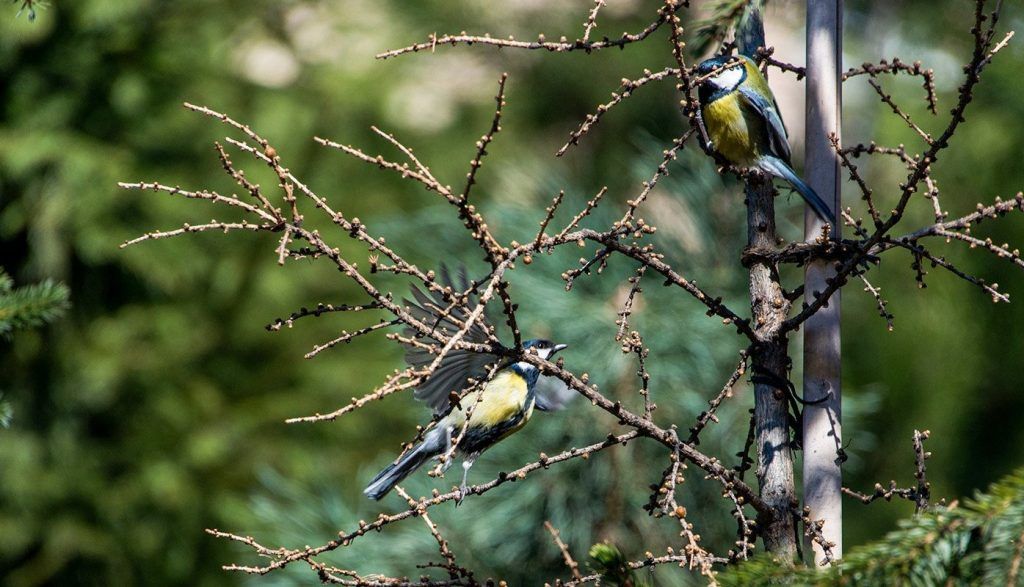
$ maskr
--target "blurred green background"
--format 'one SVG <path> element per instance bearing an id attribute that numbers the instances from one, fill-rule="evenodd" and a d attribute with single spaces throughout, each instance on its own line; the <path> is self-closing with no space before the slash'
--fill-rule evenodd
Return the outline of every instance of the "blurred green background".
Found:
<path id="1" fill-rule="evenodd" d="M 336 1 L 52 0 L 32 23 L 9 2 L 0 17 L 0 262 L 21 284 L 53 277 L 71 286 L 73 310 L 52 326 L 0 341 L 0 388 L 14 413 L 9 429 L 0 429 L 0 576 L 4 584 L 307 584 L 316 578 L 307 568 L 253 579 L 220 571 L 220 564 L 258 562 L 247 550 L 203 534 L 209 526 L 254 535 L 266 545 L 319 544 L 379 512 L 359 491 L 428 415 L 408 397 L 394 397 L 331 424 L 285 425 L 284 418 L 331 410 L 370 390 L 401 363 L 401 352 L 379 335 L 303 360 L 311 347 L 375 316 L 321 317 L 274 334 L 263 325 L 316 302 L 363 302 L 353 287 L 323 263 L 276 264 L 275 241 L 263 235 L 202 235 L 118 249 L 120 242 L 149 230 L 234 216 L 208 204 L 116 189 L 116 181 L 158 180 L 175 186 L 235 191 L 211 148 L 229 129 L 180 107 L 185 100 L 228 112 L 269 138 L 292 171 L 350 217 L 357 216 L 411 259 L 429 268 L 444 260 L 481 268 L 478 252 L 439 197 L 312 142 L 318 135 L 397 157 L 369 128 L 372 123 L 399 135 L 445 182 L 460 186 L 476 140 L 489 124 L 498 75 L 510 71 L 505 120 L 476 188 L 478 203 L 501 239 L 528 240 L 554 192 L 567 189 L 561 223 L 603 184 L 610 187 L 606 208 L 586 222 L 610 222 L 661 160 L 661 149 L 682 130 L 671 83 L 642 88 L 561 160 L 552 156 L 574 127 L 625 78 L 672 65 L 664 34 L 623 51 L 561 55 L 460 47 L 380 62 L 372 55 L 443 31 L 578 37 L 591 2 L 342 0 Z M 866 490 L 876 481 L 912 482 L 911 430 L 930 429 L 932 495 L 956 499 L 1024 464 L 1022 305 L 993 304 L 986 295 L 936 268 L 919 290 L 907 257 L 895 252 L 872 274 L 896 316 L 896 331 L 887 332 L 870 296 L 848 287 L 843 302 L 848 485 Z M 612 539 L 633 557 L 679 543 L 671 523 L 650 520 L 640 508 L 666 462 L 655 446 L 639 443 L 530 477 L 434 514 L 463 564 L 516 585 L 564 577 L 560 556 L 540 524 L 551 519 L 580 559 L 595 540 Z M 613 340 L 615 316 L 633 266 L 620 258 L 567 294 L 558 275 L 586 251 L 546 256 L 515 272 L 512 289 L 526 330 L 568 342 L 567 366 L 590 373 L 606 392 L 636 407 L 635 366 Z M 718 177 L 703 154 L 687 150 L 652 197 L 644 215 L 660 227 L 655 241 L 680 270 L 744 309 L 745 276 L 737 262 L 745 234 L 740 189 Z M 987 71 L 954 145 L 935 167 L 947 210 L 958 216 L 998 196 L 1011 197 L 1024 183 L 1023 50 L 1013 42 Z M 687 428 L 731 370 L 741 341 L 688 298 L 650 279 L 632 321 L 652 347 L 652 386 L 659 422 Z M 970 1 L 852 2 L 846 2 L 846 66 L 897 55 L 936 68 L 941 114 L 951 108 L 969 48 Z M 567 412 L 539 415 L 527 429 L 480 460 L 471 475 L 476 482 L 537 456 L 600 440 L 615 420 L 582 402 Z M 326 559 L 364 571 L 419 576 L 416 563 L 439 558 L 421 522 L 411 520 L 365 538 Z M 858 79 L 846 84 L 845 141 L 916 145 L 916 136 Z M 711 547 L 729 545 L 734 527 L 716 487 L 692 471 L 680 497 Z M 751 394 L 743 385 L 702 440 L 702 449 L 730 460 L 743 443 Z M 847 547 L 879 537 L 912 511 L 912 505 L 847 503 Z M 1024 297 L 1024 274 L 1009 264 L 955 243 L 934 248 L 1018 298 Z M 768 37 L 780 58 L 802 64 L 802 2 L 779 1 L 768 9 Z M 608 0 L 597 35 L 639 30 L 659 4 L 643 0 Z M 771 75 L 799 154 L 802 131 L 802 88 L 792 76 Z M 917 80 L 882 80 L 929 131 L 946 122 L 926 114 Z M 885 161 L 862 164 L 883 202 L 894 202 L 902 169 Z M 1024 220 L 1008 217 L 975 232 L 1019 247 Z M 782 198 L 782 234 L 798 239 L 799 199 Z M 364 254 L 308 211 L 308 218 L 359 260 Z M 407 487 L 419 494 L 454 483 L 418 475 Z M 930 221 L 930 204 L 922 199 L 913 204 L 907 228 Z M 266 187 L 276 182 L 240 153 L 233 157 Z M 1024 11 L 1009 2 L 1002 30 L 1021 27 Z M 664 585 L 687 581 L 681 570 L 660 572 Z M 406 281 L 380 277 L 379 283 L 404 295 Z M 403 502 L 391 495 L 379 507 L 396 511 Z"/>

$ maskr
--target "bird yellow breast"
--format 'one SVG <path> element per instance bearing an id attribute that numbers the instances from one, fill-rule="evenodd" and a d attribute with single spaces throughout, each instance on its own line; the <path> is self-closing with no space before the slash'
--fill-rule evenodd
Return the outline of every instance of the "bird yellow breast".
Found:
<path id="1" fill-rule="evenodd" d="M 752 137 L 759 137 L 765 134 L 764 123 L 755 114 L 749 113 L 742 106 L 740 97 L 734 92 L 718 99 L 703 107 L 702 115 L 706 129 L 716 151 L 733 164 L 743 166 L 751 165 L 761 154 L 757 142 Z"/>
<path id="2" fill-rule="evenodd" d="M 461 422 L 468 413 L 470 426 L 490 427 L 510 419 L 523 409 L 527 398 L 527 385 L 525 379 L 510 369 L 498 374 L 493 380 L 488 383 L 482 392 L 470 394 L 461 401 Z M 530 414 L 526 412 L 524 420 L 528 419 Z"/>

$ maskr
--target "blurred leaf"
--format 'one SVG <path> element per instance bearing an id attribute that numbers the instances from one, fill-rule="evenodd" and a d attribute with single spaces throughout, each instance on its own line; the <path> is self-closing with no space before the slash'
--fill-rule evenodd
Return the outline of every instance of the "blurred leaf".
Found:
<path id="1" fill-rule="evenodd" d="M 3 268 L 0 268 L 0 336 L 9 336 L 13 330 L 39 327 L 57 318 L 69 307 L 69 292 L 66 286 L 49 280 L 15 289 L 12 281 Z"/>
<path id="2" fill-rule="evenodd" d="M 628 565 L 629 561 L 614 544 L 605 542 L 595 544 L 591 547 L 588 553 L 592 570 L 601 575 L 601 582 L 612 587 L 646 587 L 647 584 L 636 579 L 636 574 Z"/>

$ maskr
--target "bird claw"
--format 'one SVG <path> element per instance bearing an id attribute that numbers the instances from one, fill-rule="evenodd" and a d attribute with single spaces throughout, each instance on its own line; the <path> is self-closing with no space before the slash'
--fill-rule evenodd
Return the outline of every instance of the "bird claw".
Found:
<path id="1" fill-rule="evenodd" d="M 456 507 L 461 504 L 467 494 L 469 493 L 468 488 L 468 473 L 474 462 L 476 456 L 472 456 L 463 461 L 463 466 L 464 474 L 458 492 L 458 497 L 456 501 Z"/>

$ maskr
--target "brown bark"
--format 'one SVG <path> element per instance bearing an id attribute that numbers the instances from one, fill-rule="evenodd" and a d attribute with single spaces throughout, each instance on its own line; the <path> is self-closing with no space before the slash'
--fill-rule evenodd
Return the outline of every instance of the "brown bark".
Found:
<path id="1" fill-rule="evenodd" d="M 770 510 L 759 515 L 758 524 L 766 550 L 783 559 L 791 560 L 798 554 L 793 513 L 796 502 L 792 450 L 790 446 L 787 397 L 784 385 L 789 363 L 787 340 L 780 330 L 790 306 L 783 293 L 776 263 L 763 259 L 750 264 L 750 290 L 753 324 L 757 341 L 751 355 L 755 397 L 755 441 L 757 449 L 757 474 L 760 496 Z M 746 192 L 748 216 L 748 246 L 760 249 L 776 247 L 776 229 L 774 209 L 774 191 L 770 181 L 760 176 L 753 176 L 748 179 Z"/>

